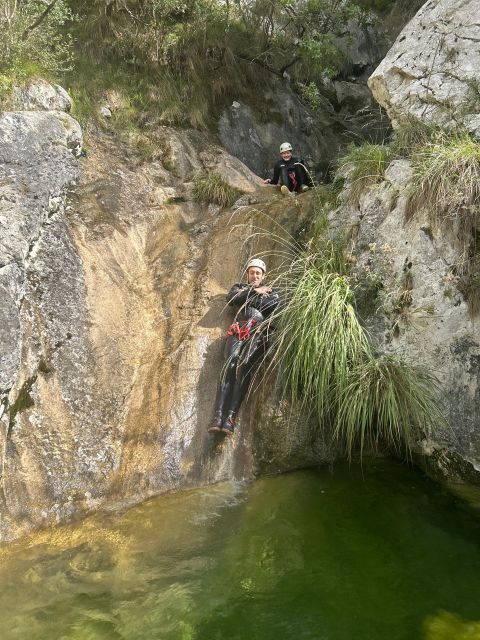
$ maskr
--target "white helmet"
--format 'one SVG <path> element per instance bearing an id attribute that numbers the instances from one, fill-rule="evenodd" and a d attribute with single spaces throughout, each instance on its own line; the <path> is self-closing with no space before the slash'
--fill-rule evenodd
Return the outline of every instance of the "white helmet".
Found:
<path id="1" fill-rule="evenodd" d="M 280 153 L 282 153 L 288 151 L 292 151 L 292 146 L 289 142 L 285 142 L 280 145 Z"/>
<path id="2" fill-rule="evenodd" d="M 248 269 L 252 267 L 256 267 L 260 268 L 263 272 L 265 275 L 266 273 L 266 265 L 264 261 L 260 259 L 251 259 L 248 263 L 246 267 L 246 271 L 248 271 Z"/>

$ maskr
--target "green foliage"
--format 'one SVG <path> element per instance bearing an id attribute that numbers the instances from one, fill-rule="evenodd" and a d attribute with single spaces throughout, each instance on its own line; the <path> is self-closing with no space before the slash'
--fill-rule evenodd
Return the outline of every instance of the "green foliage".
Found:
<path id="1" fill-rule="evenodd" d="M 120 69 L 131 78 L 131 91 L 139 92 L 137 76 L 143 77 L 141 92 L 145 105 L 143 115 L 149 124 L 143 123 L 136 109 L 135 117 L 142 127 L 154 126 L 159 122 L 207 128 L 212 126 L 216 116 L 234 98 L 255 104 L 259 91 L 268 87 L 272 79 L 288 75 L 295 85 L 306 87 L 306 97 L 315 109 L 319 102 L 318 84 L 327 76 L 335 76 L 345 64 L 344 55 L 337 45 L 337 37 L 344 34 L 344 26 L 351 17 L 362 18 L 362 10 L 354 0 L 333 3 L 329 0 L 317 0 L 286 2 L 282 0 L 239 0 L 234 3 L 210 0 L 136 0 L 68 0 L 78 17 L 72 29 L 79 58 L 88 58 L 90 76 L 109 67 Z M 88 83 L 88 73 L 78 79 L 78 69 L 69 78 L 70 84 Z"/>
<path id="2" fill-rule="evenodd" d="M 417 367 L 408 366 L 396 357 L 390 356 L 371 357 L 354 364 L 349 371 L 347 383 L 340 391 L 334 434 L 335 438 L 344 445 L 349 456 L 355 448 L 359 447 L 361 453 L 367 448 L 377 448 L 379 444 L 386 446 L 398 454 L 404 453 L 408 457 L 410 453 L 410 447 L 415 435 L 429 432 L 442 422 L 442 417 L 437 404 L 434 378 L 427 372 Z"/>
<path id="3" fill-rule="evenodd" d="M 194 183 L 193 196 L 196 201 L 205 204 L 217 204 L 223 207 L 231 206 L 240 196 L 242 192 L 232 186 L 220 175 L 216 173 L 203 172 L 196 175 Z"/>
<path id="4" fill-rule="evenodd" d="M 411 212 L 420 207 L 426 207 L 434 217 L 451 216 L 458 218 L 471 230 L 479 220 L 480 210 L 480 143 L 467 134 L 461 132 L 450 136 L 444 133 L 437 135 L 436 139 L 415 149 L 412 157 L 413 173 L 410 195 L 409 207 Z"/>
<path id="5" fill-rule="evenodd" d="M 355 300 L 351 289 L 345 239 L 327 235 L 327 229 L 322 240 L 317 239 L 300 252 L 279 279 L 286 291 L 287 302 L 279 312 L 276 320 L 278 328 L 272 349 L 275 363 L 279 364 L 285 389 L 295 406 L 314 415 L 317 424 L 325 429 L 330 429 L 335 440 L 343 446 L 349 457 L 359 446 L 361 453 L 366 448 L 387 447 L 408 455 L 413 442 L 443 421 L 437 406 L 435 380 L 431 375 L 418 368 L 410 367 L 396 358 L 384 356 L 377 357 L 355 312 Z"/>
<path id="6" fill-rule="evenodd" d="M 130 113 L 123 111 L 142 132 L 161 123 L 207 128 L 212 127 L 216 117 L 233 99 L 242 99 L 254 106 L 260 89 L 265 89 L 275 77 L 289 77 L 295 86 L 304 87 L 305 98 L 313 108 L 318 108 L 320 99 L 318 87 L 326 77 L 334 77 L 348 62 L 338 45 L 338 37 L 345 38 L 345 26 L 352 17 L 361 22 L 366 13 L 357 0 L 345 0 L 333 3 L 329 0 L 295 0 L 287 3 L 283 0 L 238 0 L 234 3 L 214 0 L 55 0 L 4 0 L 5 9 L 0 18 L 0 34 L 3 46 L 0 57 L 0 89 L 9 92 L 12 79 L 32 75 L 31 60 L 35 60 L 36 74 L 50 73 L 52 78 L 70 86 L 82 96 L 97 96 L 98 77 L 106 78 L 110 69 L 114 76 L 129 76 L 129 83 L 123 84 L 125 96 L 132 108 Z M 82 100 L 82 118 L 93 120 L 95 116 L 93 109 L 88 112 L 88 100 Z M 72 41 L 75 49 L 74 72 L 60 77 L 72 65 Z"/>
<path id="7" fill-rule="evenodd" d="M 329 253 L 317 254 L 303 253 L 293 262 L 286 277 L 288 285 L 288 303 L 279 316 L 279 329 L 276 350 L 281 362 L 285 377 L 284 382 L 291 395 L 293 402 L 302 405 L 306 398 L 313 404 L 317 416 L 322 423 L 332 406 L 336 390 L 344 387 L 347 382 L 350 363 L 360 360 L 368 345 L 365 335 L 356 318 L 352 304 L 352 297 L 347 278 L 329 270 L 337 260 L 337 254 L 333 246 Z"/>
<path id="8" fill-rule="evenodd" d="M 397 156 L 409 158 L 413 155 L 418 148 L 427 145 L 442 134 L 442 129 L 438 126 L 434 124 L 425 122 L 416 118 L 410 117 L 401 122 L 397 128 L 393 132 L 389 145 L 393 156 Z"/>
<path id="9" fill-rule="evenodd" d="M 39 74 L 47 75 L 56 74 L 71 67 L 72 59 L 72 38 L 64 29 L 65 24 L 74 18 L 65 0 L 58 0 L 48 3 L 38 0 L 3 0 L 0 13 L 0 40 L 2 44 L 0 51 L 0 90 L 5 94 L 14 82 Z"/>
<path id="10" fill-rule="evenodd" d="M 360 146 L 351 145 L 344 156 L 339 159 L 339 168 L 338 175 L 342 174 L 347 175 L 349 184 L 348 195 L 349 202 L 357 202 L 362 192 L 370 185 L 381 182 L 384 177 L 384 172 L 392 158 L 392 153 L 389 145 L 378 145 L 367 143 Z"/>
<path id="11" fill-rule="evenodd" d="M 299 86 L 300 95 L 310 107 L 314 111 L 319 110 L 322 104 L 321 95 L 317 86 L 314 82 L 309 82 L 308 84 L 304 84 L 300 83 Z"/>

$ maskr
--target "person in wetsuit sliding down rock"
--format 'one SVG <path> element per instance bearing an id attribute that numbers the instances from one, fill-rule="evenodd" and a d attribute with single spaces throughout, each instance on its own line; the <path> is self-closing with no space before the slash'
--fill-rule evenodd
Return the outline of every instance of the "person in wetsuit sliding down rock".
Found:
<path id="1" fill-rule="evenodd" d="M 234 433 L 236 415 L 245 396 L 255 369 L 266 349 L 266 336 L 260 325 L 277 307 L 280 295 L 270 287 L 262 284 L 266 274 L 266 265 L 261 259 L 251 259 L 247 265 L 247 283 L 234 284 L 227 295 L 228 304 L 238 309 L 234 322 L 228 330 L 225 348 L 225 362 L 223 366 L 216 398 L 214 417 L 208 431 L 211 433 L 220 432 L 230 435 Z"/>
<path id="2" fill-rule="evenodd" d="M 280 145 L 280 153 L 281 159 L 275 164 L 274 169 L 273 179 L 269 178 L 263 180 L 264 184 L 271 184 L 278 185 L 283 194 L 307 191 L 312 184 L 309 174 L 303 161 L 299 158 L 292 156 L 292 145 L 286 141 Z"/>

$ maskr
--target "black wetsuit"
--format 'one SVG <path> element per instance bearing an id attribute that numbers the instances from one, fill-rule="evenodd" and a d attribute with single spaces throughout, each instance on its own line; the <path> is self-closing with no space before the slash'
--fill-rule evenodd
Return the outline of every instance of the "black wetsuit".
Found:
<path id="1" fill-rule="evenodd" d="M 305 166 L 304 162 L 300 159 L 292 156 L 289 161 L 280 160 L 275 164 L 272 184 L 286 185 L 290 191 L 300 191 L 303 185 L 311 186 L 311 180 Z"/>
<path id="2" fill-rule="evenodd" d="M 279 302 L 279 294 L 273 290 L 270 294 L 260 295 L 255 293 L 253 285 L 241 284 L 234 284 L 227 295 L 228 304 L 238 309 L 235 319 L 229 330 L 225 347 L 225 363 L 223 367 L 216 400 L 215 409 L 216 415 L 228 415 L 235 416 L 248 389 L 255 368 L 261 358 L 265 354 L 266 344 L 266 335 L 261 324 L 275 309 Z"/>

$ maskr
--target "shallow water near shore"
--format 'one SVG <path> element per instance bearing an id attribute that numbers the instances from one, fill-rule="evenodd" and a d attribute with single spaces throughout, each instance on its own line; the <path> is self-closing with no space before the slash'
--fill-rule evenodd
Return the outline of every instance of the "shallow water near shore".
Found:
<path id="1" fill-rule="evenodd" d="M 158 497 L 119 516 L 96 516 L 77 526 L 61 527 L 3 547 L 0 553 L 0 639 L 5 640 L 224 640 L 391 640 L 480 638 L 480 513 L 458 497 L 408 467 L 385 460 L 365 464 L 363 468 L 339 464 L 333 469 L 308 470 L 262 479 L 252 484 L 230 483 Z"/>

